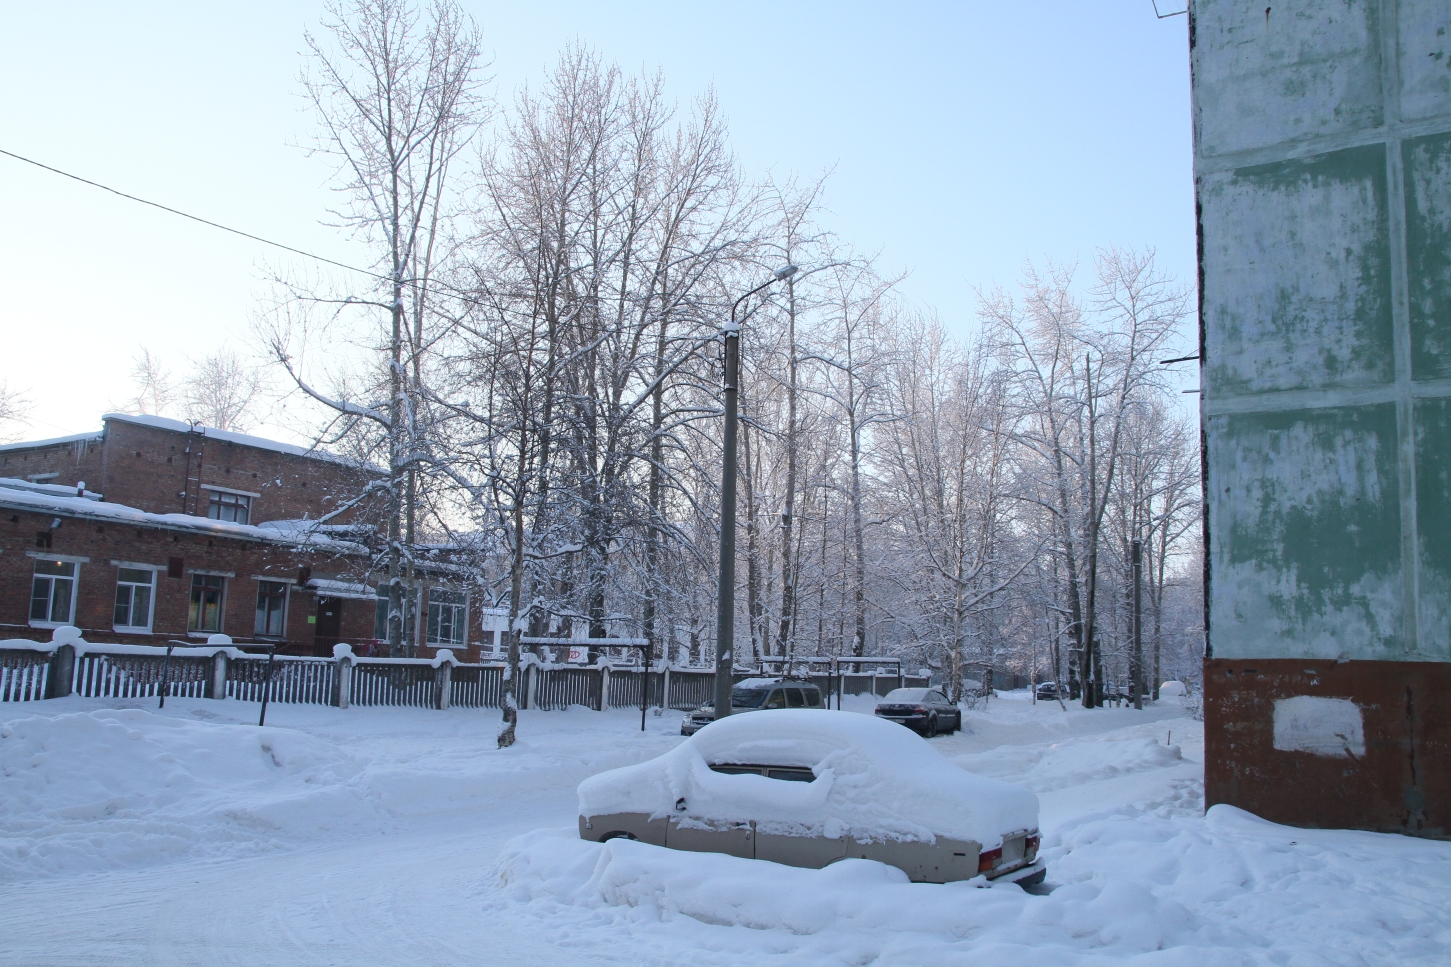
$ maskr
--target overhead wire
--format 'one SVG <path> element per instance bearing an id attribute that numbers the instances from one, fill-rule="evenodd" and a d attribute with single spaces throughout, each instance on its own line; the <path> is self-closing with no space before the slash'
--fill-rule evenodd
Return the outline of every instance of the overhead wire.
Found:
<path id="1" fill-rule="evenodd" d="M 343 263 L 238 229 L 147 199 L 136 196 L 7 150 L 0 148 L 0 154 L 132 201 L 145 205 L 233 234 L 298 255 L 387 282 L 393 281 L 390 277 L 365 269 Z"/>
<path id="2" fill-rule="evenodd" d="M 134 195 L 5 149 L 0 147 L 0 154 L 77 182 L 108 192 L 121 198 L 154 208 L 201 224 L 323 263 L 392 284 L 396 282 L 392 277 L 341 262 L 248 232 L 154 201 Z M 453 291 L 453 297 L 469 305 L 491 308 L 488 303 L 464 294 L 457 288 L 439 279 L 430 279 L 424 284 Z M 416 285 L 418 280 L 403 280 L 403 285 Z M 358 300 L 346 299 L 340 301 L 353 302 Z"/>

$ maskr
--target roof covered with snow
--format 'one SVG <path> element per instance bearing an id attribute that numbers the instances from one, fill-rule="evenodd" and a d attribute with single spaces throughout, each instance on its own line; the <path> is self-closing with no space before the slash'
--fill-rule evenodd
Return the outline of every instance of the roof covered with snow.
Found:
<path id="1" fill-rule="evenodd" d="M 103 431 L 96 430 L 90 432 L 32 441 L 25 441 L 8 444 L 0 445 L 0 452 L 35 449 L 81 442 L 99 442 L 103 437 Z"/>
<path id="2" fill-rule="evenodd" d="M 1038 827 L 1038 799 L 1026 789 L 967 772 L 947 759 L 925 740 L 895 723 L 852 712 L 801 709 L 758 711 L 717 720 L 665 755 L 649 761 L 593 776 L 578 786 L 581 816 L 640 811 L 655 817 L 674 815 L 701 822 L 755 821 L 759 830 L 795 835 L 926 841 L 940 836 L 977 842 L 986 849 L 998 846 L 1007 833 Z M 788 782 L 757 775 L 728 775 L 712 771 L 710 765 L 729 763 L 810 767 L 817 777 L 811 782 Z"/>
<path id="3" fill-rule="evenodd" d="M 0 488 L 4 488 L 60 497 L 76 497 L 83 496 L 86 500 L 97 501 L 103 500 L 103 495 L 89 490 L 79 493 L 76 486 L 59 485 L 46 483 L 42 483 L 16 478 L 8 478 L 0 477 Z"/>
<path id="4" fill-rule="evenodd" d="M 377 600 L 377 594 L 374 588 L 366 584 L 325 578 L 311 578 L 306 585 L 317 592 L 319 596 L 349 599 L 354 600 Z"/>
<path id="5" fill-rule="evenodd" d="M 303 447 L 248 434 L 197 425 L 194 430 L 209 439 L 291 455 L 356 466 L 358 462 L 320 449 Z M 138 415 L 119 413 L 108 413 L 103 416 L 103 420 L 125 422 L 180 433 L 194 432 L 193 425 L 187 422 L 154 415 Z"/>
<path id="6" fill-rule="evenodd" d="M 29 482 L 0 477 L 0 507 L 59 516 L 120 523 L 258 542 L 325 547 L 343 553 L 365 553 L 367 548 L 355 542 L 340 540 L 325 533 L 319 533 L 293 522 L 274 522 L 255 525 L 245 525 L 178 513 L 156 514 L 123 505 L 103 502 L 93 498 L 75 496 L 73 488 L 49 488 L 39 491 Z M 58 489 L 70 495 L 46 492 Z"/>

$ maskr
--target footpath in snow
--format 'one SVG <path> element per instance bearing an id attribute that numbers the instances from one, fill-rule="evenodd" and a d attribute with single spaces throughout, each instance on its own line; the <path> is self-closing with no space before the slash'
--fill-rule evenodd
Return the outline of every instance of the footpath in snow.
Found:
<path id="1" fill-rule="evenodd" d="M 881 864 L 850 860 L 818 872 L 708 854 L 686 854 L 623 841 L 587 844 L 575 836 L 575 785 L 596 772 L 650 758 L 678 745 L 679 713 L 651 716 L 642 735 L 637 712 L 523 712 L 519 745 L 494 749 L 495 712 L 271 706 L 268 728 L 257 729 L 253 704 L 171 699 L 162 713 L 152 703 L 69 699 L 0 707 L 0 965 L 245 964 L 793 964 L 1445 964 L 1451 945 L 1451 844 L 1369 833 L 1288 829 L 1226 807 L 1202 809 L 1202 728 L 1169 702 L 1147 710 L 1067 708 L 1009 693 L 983 711 L 966 713 L 964 733 L 932 741 L 962 768 L 1023 785 L 1039 795 L 1049 881 L 1031 895 L 1014 886 L 918 885 Z"/>

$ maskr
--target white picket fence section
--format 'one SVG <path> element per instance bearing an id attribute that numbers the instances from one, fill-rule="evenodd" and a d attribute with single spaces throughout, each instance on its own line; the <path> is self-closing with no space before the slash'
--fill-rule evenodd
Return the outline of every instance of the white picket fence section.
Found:
<path id="1" fill-rule="evenodd" d="M 47 644 L 12 639 L 0 643 L 0 702 L 32 701 L 73 695 L 96 698 L 157 698 L 164 696 L 335 706 L 397 706 L 435 709 L 500 707 L 504 667 L 503 663 L 460 663 L 445 651 L 433 659 L 393 659 L 359 658 L 343 645 L 334 659 L 258 655 L 216 642 L 206 645 L 178 644 L 169 655 L 164 647 L 91 644 L 75 635 Z M 657 665 L 647 672 L 637 666 L 565 666 L 544 664 L 528 654 L 521 665 L 516 700 L 520 708 L 552 710 L 581 707 L 595 710 L 654 707 L 688 710 L 713 701 L 715 673 L 709 669 Z M 882 695 L 900 685 L 925 685 L 927 680 L 898 674 L 812 674 L 825 695 Z M 737 670 L 736 680 L 761 674 Z"/>

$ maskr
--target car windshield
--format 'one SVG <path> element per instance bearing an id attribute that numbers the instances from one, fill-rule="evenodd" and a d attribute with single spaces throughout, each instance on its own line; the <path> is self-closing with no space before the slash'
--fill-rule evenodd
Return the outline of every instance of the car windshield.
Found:
<path id="1" fill-rule="evenodd" d="M 768 687 L 764 688 L 736 689 L 732 694 L 732 708 L 758 709 L 772 690 Z"/>
<path id="2" fill-rule="evenodd" d="M 899 688 L 891 691 L 882 699 L 882 703 L 896 703 L 919 702 L 923 701 L 928 690 L 924 688 Z"/>

